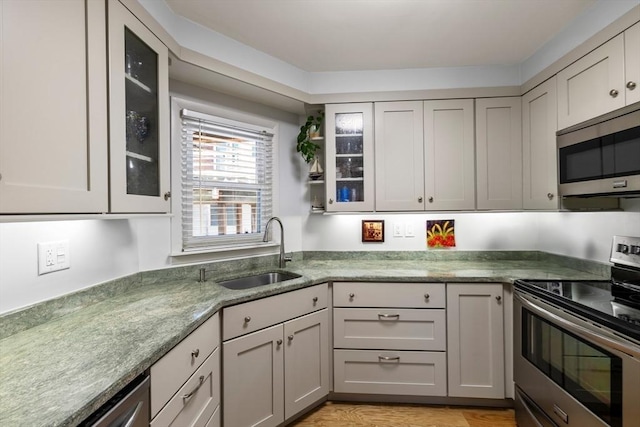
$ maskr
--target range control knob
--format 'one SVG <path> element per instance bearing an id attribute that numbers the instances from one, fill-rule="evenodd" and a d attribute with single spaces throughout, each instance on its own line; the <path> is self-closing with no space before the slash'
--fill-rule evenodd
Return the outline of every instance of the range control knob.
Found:
<path id="1" fill-rule="evenodd" d="M 633 245 L 631 246 L 630 247 L 630 251 L 629 249 L 630 254 L 635 255 L 640 255 L 640 245 Z"/>
<path id="2" fill-rule="evenodd" d="M 630 249 L 629 245 L 625 244 L 618 244 L 617 247 L 617 252 L 619 252 L 623 254 L 628 254 L 630 250 Z"/>

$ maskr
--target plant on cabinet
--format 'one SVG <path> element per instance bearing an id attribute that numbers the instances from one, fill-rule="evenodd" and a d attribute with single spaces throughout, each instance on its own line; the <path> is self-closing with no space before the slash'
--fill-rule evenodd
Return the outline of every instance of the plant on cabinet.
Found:
<path id="1" fill-rule="evenodd" d="M 324 111 L 319 111 L 317 115 L 309 115 L 304 125 L 300 129 L 297 139 L 296 151 L 300 153 L 306 163 L 310 163 L 315 158 L 316 152 L 321 146 L 313 140 L 320 138 L 320 131 L 324 118 Z"/>

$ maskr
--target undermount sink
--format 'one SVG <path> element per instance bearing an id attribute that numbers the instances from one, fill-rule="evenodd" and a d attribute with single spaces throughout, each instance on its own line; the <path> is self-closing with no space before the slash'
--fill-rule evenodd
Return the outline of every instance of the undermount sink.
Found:
<path id="1" fill-rule="evenodd" d="M 277 272 L 270 272 L 219 282 L 220 285 L 229 289 L 237 290 L 248 289 L 291 280 L 301 277 L 300 275 L 289 272 L 279 271 Z"/>

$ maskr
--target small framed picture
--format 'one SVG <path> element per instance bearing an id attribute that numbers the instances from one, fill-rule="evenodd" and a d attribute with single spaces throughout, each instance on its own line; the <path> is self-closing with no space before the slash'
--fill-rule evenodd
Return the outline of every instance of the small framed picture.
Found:
<path id="1" fill-rule="evenodd" d="M 384 242 L 384 220 L 362 220 L 362 242 Z"/>

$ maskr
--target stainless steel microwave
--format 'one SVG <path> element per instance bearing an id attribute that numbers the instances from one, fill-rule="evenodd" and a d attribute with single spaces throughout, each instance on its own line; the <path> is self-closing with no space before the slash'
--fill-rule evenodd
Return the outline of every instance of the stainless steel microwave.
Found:
<path id="1" fill-rule="evenodd" d="M 559 195 L 565 197 L 586 197 L 601 196 L 640 197 L 640 102 L 621 110 L 561 131 L 557 133 L 559 188 Z"/>

